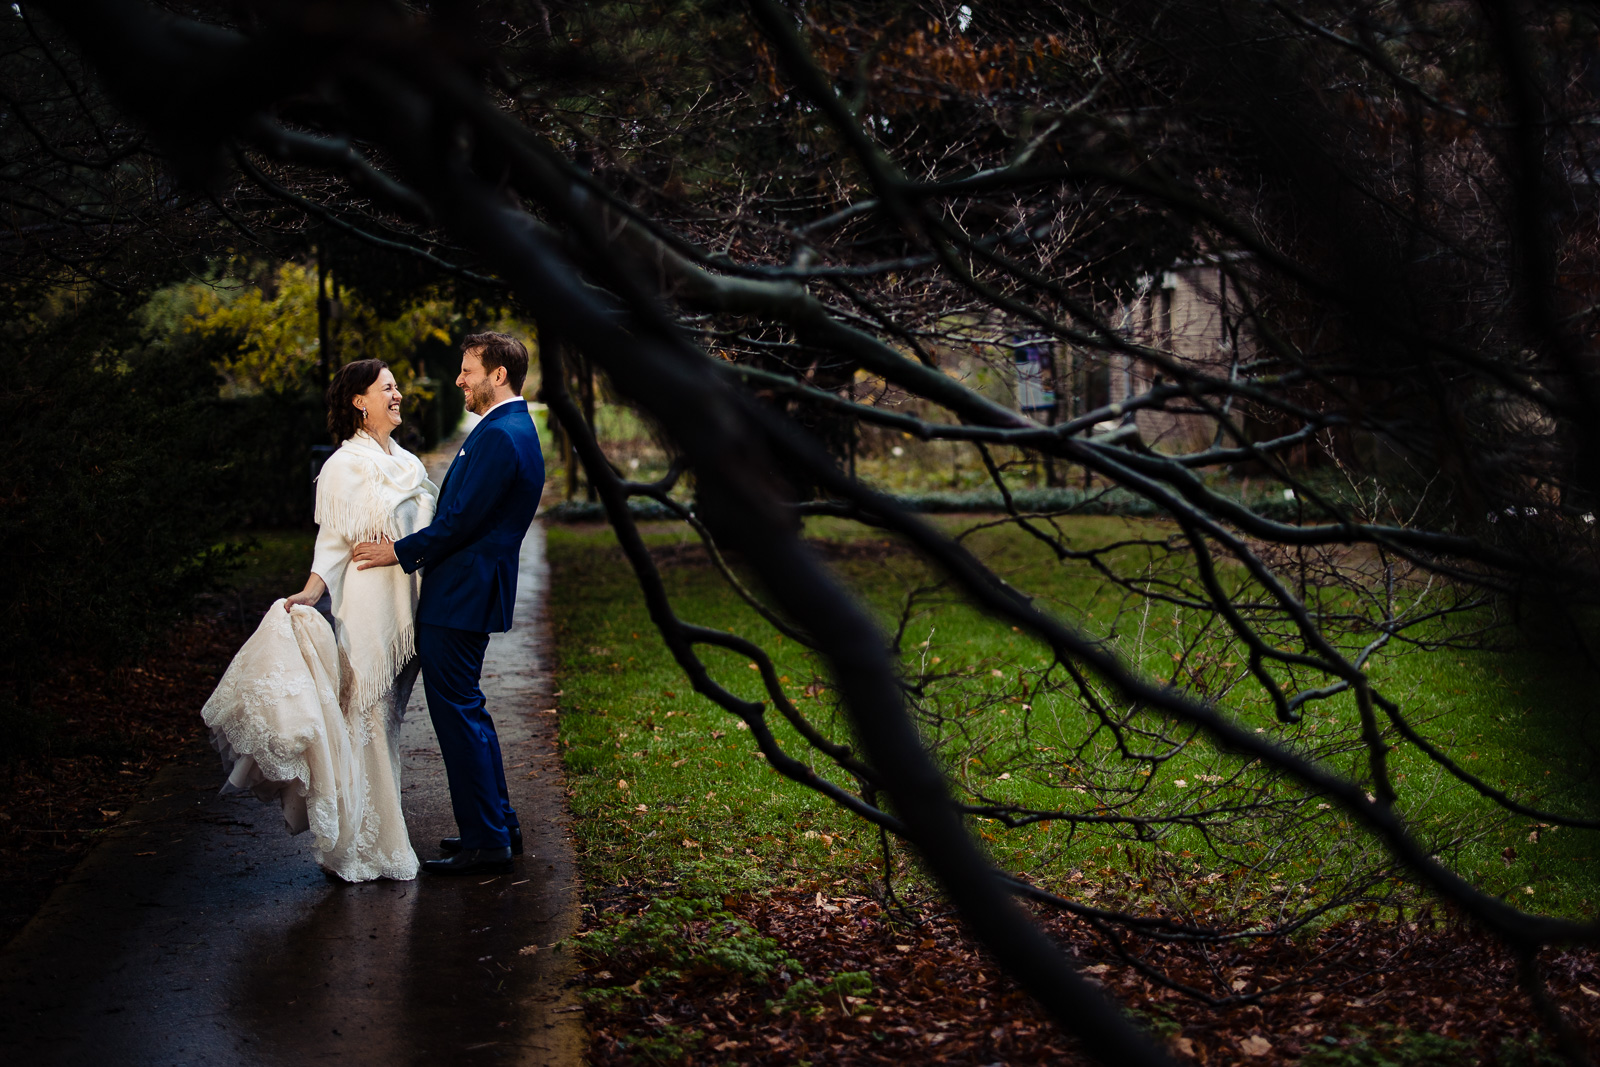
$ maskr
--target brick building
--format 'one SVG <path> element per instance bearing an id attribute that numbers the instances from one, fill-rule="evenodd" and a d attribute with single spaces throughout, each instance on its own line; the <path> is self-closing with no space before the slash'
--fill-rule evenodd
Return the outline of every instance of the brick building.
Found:
<path id="1" fill-rule="evenodd" d="M 1203 367 L 1216 376 L 1226 377 L 1237 359 L 1249 357 L 1250 340 L 1240 324 L 1243 308 L 1237 283 L 1238 261 L 1214 258 L 1181 264 L 1144 279 L 1131 300 L 1119 309 L 1117 325 L 1132 343 L 1169 353 L 1181 361 Z M 1133 416 L 1145 444 L 1162 452 L 1177 453 L 1201 450 L 1213 444 L 1218 429 L 1214 419 L 1196 408 L 1193 413 L 1182 411 L 1183 403 L 1167 403 L 1168 410 L 1141 410 Z M 1162 376 L 1158 366 L 1130 354 L 1109 355 L 1103 390 L 1105 403 L 1116 403 L 1146 393 Z"/>

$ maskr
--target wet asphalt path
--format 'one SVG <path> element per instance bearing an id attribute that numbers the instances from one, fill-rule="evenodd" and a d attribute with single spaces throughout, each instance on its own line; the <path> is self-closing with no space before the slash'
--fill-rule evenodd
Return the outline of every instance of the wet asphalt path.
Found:
<path id="1" fill-rule="evenodd" d="M 513 797 L 522 819 L 528 850 L 508 877 L 420 877 L 415 882 L 329 886 L 310 858 L 306 836 L 288 837 L 278 810 L 250 798 L 220 798 L 221 768 L 210 749 L 165 770 L 0 956 L 0 1058 L 10 1063 L 123 1065 L 484 1064 L 577 1065 L 583 1052 L 581 1012 L 563 985 L 571 972 L 569 954 L 549 947 L 577 929 L 577 890 L 556 741 L 548 676 L 542 667 L 543 530 L 536 524 L 524 544 L 515 630 L 491 638 L 483 683 L 500 733 Z M 454 832 L 445 778 L 418 683 L 402 735 L 404 806 L 413 843 L 422 859 L 436 856 L 436 839 Z"/>

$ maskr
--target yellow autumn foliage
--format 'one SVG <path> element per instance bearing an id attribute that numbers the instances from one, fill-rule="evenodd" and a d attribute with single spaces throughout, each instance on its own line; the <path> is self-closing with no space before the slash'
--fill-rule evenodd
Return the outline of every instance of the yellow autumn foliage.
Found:
<path id="1" fill-rule="evenodd" d="M 225 338 L 234 342 L 219 368 L 226 376 L 232 391 L 290 393 L 315 388 L 319 381 L 319 344 L 316 266 L 292 261 L 283 263 L 271 273 L 271 285 L 189 283 L 186 295 L 192 309 L 182 320 L 182 330 L 214 339 Z M 336 320 L 330 324 L 335 365 L 366 357 L 386 360 L 404 384 L 416 375 L 411 360 L 422 342 L 435 339 L 449 343 L 460 324 L 452 302 L 432 294 L 407 306 L 398 318 L 384 319 L 353 290 L 342 291 Z M 430 369 L 449 376 L 450 367 Z"/>

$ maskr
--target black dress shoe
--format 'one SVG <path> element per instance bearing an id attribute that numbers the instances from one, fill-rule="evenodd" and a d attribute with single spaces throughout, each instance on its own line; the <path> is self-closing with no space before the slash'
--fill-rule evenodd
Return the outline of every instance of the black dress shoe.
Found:
<path id="1" fill-rule="evenodd" d="M 496 849 L 484 849 L 459 851 L 445 858 L 426 861 L 422 864 L 422 869 L 431 873 L 442 874 L 494 873 L 499 874 L 512 873 L 512 852 L 508 846 Z"/>
<path id="2" fill-rule="evenodd" d="M 520 827 L 513 827 L 509 829 L 510 839 L 510 847 L 514 855 L 523 855 L 523 839 Z M 441 850 L 450 853 L 455 853 L 461 851 L 461 839 L 457 837 L 448 837 L 440 840 L 439 845 Z"/>

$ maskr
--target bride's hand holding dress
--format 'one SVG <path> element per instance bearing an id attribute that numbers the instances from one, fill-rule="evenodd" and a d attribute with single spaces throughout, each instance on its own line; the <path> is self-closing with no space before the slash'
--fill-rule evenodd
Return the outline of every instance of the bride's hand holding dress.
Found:
<path id="1" fill-rule="evenodd" d="M 328 587 L 320 576 L 313 572 L 309 576 L 306 587 L 299 593 L 293 594 L 282 600 L 285 612 L 291 611 L 294 606 L 301 606 L 314 608 L 328 592 Z"/>

